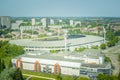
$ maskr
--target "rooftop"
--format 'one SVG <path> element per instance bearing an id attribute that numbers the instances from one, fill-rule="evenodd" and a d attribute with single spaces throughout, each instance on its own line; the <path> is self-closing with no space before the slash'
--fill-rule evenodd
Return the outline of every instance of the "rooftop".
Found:
<path id="1" fill-rule="evenodd" d="M 93 49 L 89 49 L 84 51 L 79 53 L 75 52 L 70 52 L 64 53 L 66 52 L 56 53 L 49 53 L 44 51 L 40 51 L 26 52 L 24 55 L 18 56 L 21 57 L 36 58 L 53 60 L 67 61 L 74 62 L 82 62 L 84 61 L 80 58 L 95 58 L 96 59 L 100 57 L 98 56 L 103 56 L 103 54 L 100 54 L 102 53 L 98 50 Z"/>
<path id="2" fill-rule="evenodd" d="M 64 47 L 65 41 L 64 40 L 52 41 L 36 41 L 32 39 L 20 39 L 16 40 L 10 40 L 11 45 L 12 44 L 16 44 L 21 46 L 25 46 L 38 47 Z M 67 44 L 70 44 L 67 46 L 74 46 L 86 44 L 91 44 L 91 43 L 103 41 L 103 38 L 98 36 L 85 35 L 87 36 L 85 37 L 75 38 L 71 39 L 67 39 Z"/>

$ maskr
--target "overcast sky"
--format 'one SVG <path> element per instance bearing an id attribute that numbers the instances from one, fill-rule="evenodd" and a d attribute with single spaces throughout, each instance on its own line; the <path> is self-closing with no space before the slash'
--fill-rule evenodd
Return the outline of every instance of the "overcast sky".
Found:
<path id="1" fill-rule="evenodd" d="M 0 16 L 8 16 L 23 17 L 34 16 L 32 17 L 47 16 L 65 16 L 63 17 L 67 16 L 72 17 L 72 16 L 89 17 L 94 17 L 92 16 L 97 17 L 120 17 L 120 0 L 0 0 Z"/>

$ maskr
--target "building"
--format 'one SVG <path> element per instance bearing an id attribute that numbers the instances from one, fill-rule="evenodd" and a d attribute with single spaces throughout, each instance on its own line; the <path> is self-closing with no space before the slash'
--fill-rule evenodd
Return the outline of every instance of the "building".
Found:
<path id="1" fill-rule="evenodd" d="M 43 72 L 48 73 L 59 74 L 72 75 L 79 76 L 84 75 L 90 77 L 88 76 L 92 76 L 96 75 L 96 76 L 100 73 L 111 75 L 111 64 L 109 62 L 105 62 L 105 58 L 101 51 L 93 49 L 89 49 L 87 50 L 86 50 L 82 52 L 78 53 L 74 52 L 66 52 L 54 54 L 48 52 L 40 51 L 26 52 L 25 54 L 12 59 L 12 63 L 14 68 L 16 67 L 17 68 L 19 67 L 20 69 L 33 71 L 38 72 Z"/>
<path id="2" fill-rule="evenodd" d="M 54 20 L 52 19 L 50 19 L 50 24 L 53 25 L 54 25 Z"/>
<path id="3" fill-rule="evenodd" d="M 7 28 L 10 28 L 11 26 L 11 18 L 8 16 L 0 16 L 0 22 L 1 26 L 3 26 Z"/>
<path id="4" fill-rule="evenodd" d="M 41 21 L 43 26 L 46 27 L 46 18 L 42 18 Z"/>
<path id="5" fill-rule="evenodd" d="M 12 25 L 11 28 L 14 29 L 19 29 L 20 24 L 23 23 L 23 20 L 16 20 L 16 22 L 11 24 Z"/>
<path id="6" fill-rule="evenodd" d="M 36 23 L 35 18 L 30 19 L 32 20 L 32 25 L 33 27 Z"/>
<path id="7" fill-rule="evenodd" d="M 70 26 L 73 26 L 74 24 L 73 20 L 70 20 Z"/>
<path id="8" fill-rule="evenodd" d="M 59 21 L 59 24 L 63 22 L 61 18 Z"/>
<path id="9" fill-rule="evenodd" d="M 74 22 L 75 27 L 78 23 L 81 27 L 81 21 L 74 21 Z"/>
<path id="10" fill-rule="evenodd" d="M 17 45 L 24 46 L 24 48 L 26 51 L 41 50 L 47 51 L 54 50 L 59 50 L 64 51 L 65 49 L 65 41 L 64 39 L 60 40 L 54 40 L 55 36 L 53 39 L 52 35 L 49 39 L 46 38 L 42 40 L 40 39 L 26 39 L 10 40 L 11 45 L 12 44 L 16 44 Z M 77 48 L 83 47 L 90 48 L 93 46 L 100 46 L 100 44 L 104 43 L 104 39 L 103 37 L 88 35 L 70 35 L 72 36 L 68 36 L 66 45 L 67 43 L 66 47 L 67 45 L 67 50 L 74 51 L 76 47 Z"/>

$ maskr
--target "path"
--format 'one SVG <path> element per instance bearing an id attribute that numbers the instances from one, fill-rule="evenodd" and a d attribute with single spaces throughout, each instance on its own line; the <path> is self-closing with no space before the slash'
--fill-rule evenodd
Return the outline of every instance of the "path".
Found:
<path id="1" fill-rule="evenodd" d="M 23 74 L 23 75 L 33 77 L 46 79 L 51 80 L 55 80 L 57 79 L 47 77 L 39 76 L 27 74 Z"/>

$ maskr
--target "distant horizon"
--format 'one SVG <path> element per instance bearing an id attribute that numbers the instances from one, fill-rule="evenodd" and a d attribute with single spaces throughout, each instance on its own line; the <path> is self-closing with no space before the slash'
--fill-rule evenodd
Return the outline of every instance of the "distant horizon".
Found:
<path id="1" fill-rule="evenodd" d="M 4 16 L 21 17 L 37 17 L 42 16 L 49 17 L 50 16 L 55 17 L 62 17 L 60 16 L 65 17 L 120 17 L 120 9 L 119 11 L 120 5 L 119 6 L 120 0 L 0 0 L 0 16 Z"/>
<path id="2" fill-rule="evenodd" d="M 59 17 L 63 18 L 65 17 L 68 18 L 66 17 L 70 18 L 74 17 L 79 18 L 120 18 L 118 15 L 118 17 L 114 16 L 116 17 L 112 16 L 8 16 L 11 17 L 32 17 L 36 18 L 41 17 Z"/>

